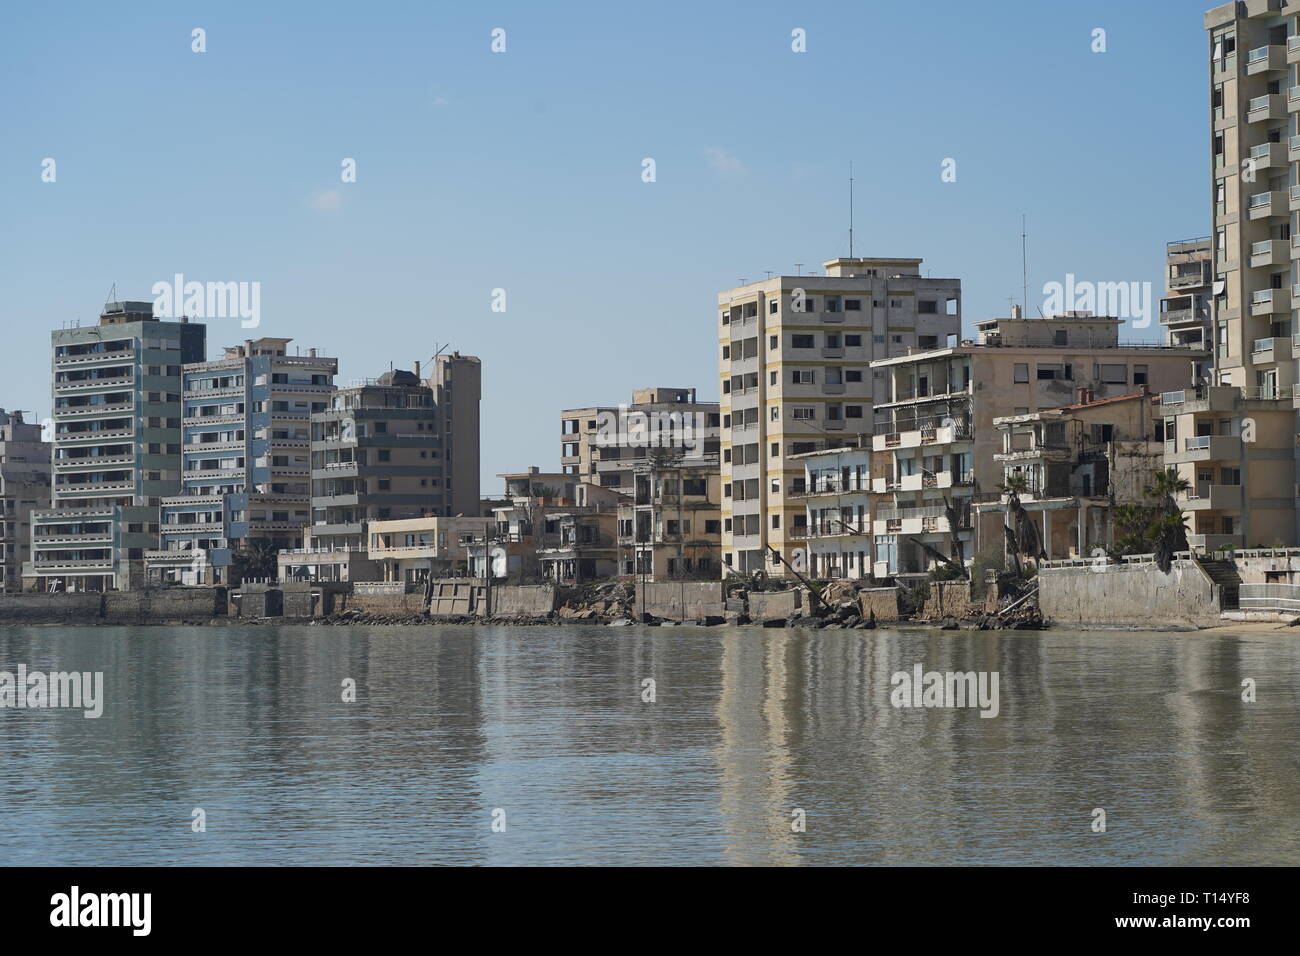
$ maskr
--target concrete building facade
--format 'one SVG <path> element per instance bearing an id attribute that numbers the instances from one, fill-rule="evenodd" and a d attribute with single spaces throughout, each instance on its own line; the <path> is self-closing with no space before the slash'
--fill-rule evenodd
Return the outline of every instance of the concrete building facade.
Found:
<path id="1" fill-rule="evenodd" d="M 993 458 L 1003 466 L 1003 486 L 1019 476 L 1028 489 L 1019 495 L 1020 504 L 1036 522 L 1046 558 L 1088 557 L 1097 548 L 1112 549 L 1116 543 L 1115 508 L 1125 504 L 1150 504 L 1144 492 L 1163 468 L 1164 442 L 1157 439 L 1161 423 L 1155 398 L 1147 392 L 1094 400 L 1084 388 L 1081 402 L 1059 408 L 993 419 L 1002 448 Z M 976 503 L 982 542 L 996 541 L 1008 519 L 1007 495 L 996 501 Z"/>
<path id="2" fill-rule="evenodd" d="M 928 351 L 956 343 L 961 327 L 960 280 L 923 277 L 918 258 L 839 258 L 824 263 L 825 275 L 778 276 L 726 290 L 718 295 L 718 325 L 721 379 L 723 520 L 722 551 L 725 567 L 744 575 L 760 570 L 784 576 L 786 567 L 768 554 L 769 546 L 791 563 L 807 562 L 806 539 L 793 533 L 798 519 L 807 518 L 805 503 L 791 494 L 792 483 L 804 477 L 803 463 L 791 457 L 826 448 L 858 444 L 859 436 L 872 434 L 875 405 L 885 374 L 870 367 L 874 361 L 920 349 Z"/>
<path id="3" fill-rule="evenodd" d="M 34 510 L 48 509 L 50 501 L 51 469 L 51 445 L 43 440 L 40 424 L 26 422 L 21 411 L 8 412 L 0 407 L 0 592 L 21 592 L 23 564 L 31 558 L 31 514 Z"/>
<path id="4" fill-rule="evenodd" d="M 915 353 L 874 362 L 871 369 L 886 372 L 885 391 L 876 407 L 882 422 L 871 443 L 874 453 L 873 492 L 887 497 L 877 501 L 874 525 L 876 578 L 927 573 L 937 562 L 935 549 L 950 558 L 972 559 L 981 544 L 1000 552 L 1001 542 L 976 542 L 975 503 L 994 500 L 1004 474 L 1003 463 L 994 458 L 1003 448 L 994 419 L 1072 405 L 1081 389 L 1094 399 L 1179 387 L 1193 379 L 1196 364 L 1205 360 L 1205 351 L 1178 347 L 1125 344 L 1119 340 L 1120 319 L 1074 313 L 1043 319 L 1024 319 L 1014 311 L 1012 317 L 976 323 L 979 341 L 941 350 Z"/>
<path id="5" fill-rule="evenodd" d="M 290 339 L 264 337 L 226 348 L 222 359 L 184 366 L 182 392 L 182 494 L 162 498 L 158 549 L 146 553 L 150 581 L 190 584 L 229 584 L 235 556 L 253 540 L 264 539 L 276 549 L 302 548 L 304 529 L 310 522 L 310 415 L 326 410 L 333 389 L 338 359 L 318 356 L 313 348 L 305 356 L 288 353 Z"/>
<path id="6" fill-rule="evenodd" d="M 871 481 L 872 452 L 869 437 L 863 436 L 861 446 L 822 450 L 793 456 L 791 460 L 802 463 L 805 475 L 792 488 L 792 497 L 805 503 L 805 519 L 791 530 L 796 539 L 802 531 L 806 541 L 806 566 L 798 569 L 815 579 L 869 579 L 874 571 L 873 522 L 875 512 Z"/>
<path id="7" fill-rule="evenodd" d="M 695 388 L 654 387 L 634 390 L 631 402 L 624 406 L 599 406 L 561 411 L 561 467 L 562 473 L 627 494 L 632 494 L 637 467 L 649 459 L 653 451 L 669 451 L 682 458 L 711 458 L 716 462 L 719 449 L 720 403 L 698 401 Z"/>
<path id="8" fill-rule="evenodd" d="M 370 521 L 405 519 L 449 514 L 451 505 L 442 460 L 441 416 L 435 402 L 435 391 L 413 371 L 392 370 L 375 379 L 335 390 L 326 409 L 311 414 L 311 521 L 301 549 L 288 549 L 279 559 L 281 574 L 323 581 L 354 580 L 353 571 L 378 571 L 370 561 L 349 556 L 366 553 Z"/>
<path id="9" fill-rule="evenodd" d="M 25 588 L 76 591 L 127 590 L 144 584 L 145 551 L 158 547 L 160 499 L 178 494 L 181 486 L 182 366 L 205 360 L 206 332 L 202 324 L 155 319 L 150 302 L 107 302 L 96 326 L 65 328 L 52 333 L 54 447 L 50 509 L 32 511 L 31 561 L 24 567 Z"/>

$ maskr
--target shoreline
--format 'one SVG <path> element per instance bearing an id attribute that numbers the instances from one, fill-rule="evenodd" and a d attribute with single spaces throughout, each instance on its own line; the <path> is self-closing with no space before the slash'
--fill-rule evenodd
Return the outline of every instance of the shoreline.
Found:
<path id="1" fill-rule="evenodd" d="M 958 632 L 1019 630 L 1045 632 L 1060 631 L 1154 633 L 1174 632 L 1210 636 L 1291 632 L 1300 635 L 1300 629 L 1283 622 L 1229 622 L 1209 627 L 1198 627 L 1185 624 L 1113 625 L 1049 622 L 1034 628 L 982 628 L 977 620 L 964 620 L 956 622 L 904 620 L 898 621 L 877 621 L 875 626 L 849 626 L 806 619 L 777 624 L 760 622 L 739 623 L 734 621 L 664 620 L 643 623 L 625 619 L 615 621 L 565 618 L 548 618 L 472 619 L 455 615 L 443 617 L 422 617 L 375 619 L 360 616 L 348 618 L 227 618 L 121 621 L 0 621 L 0 626 L 51 628 L 68 627 L 120 628 L 124 627 L 261 628 L 285 626 L 331 628 L 365 627 L 369 628 L 454 627 L 504 627 L 524 629 L 543 627 L 578 628 L 664 627 L 669 628 L 772 630 L 837 631 L 871 630 L 954 631 Z"/>

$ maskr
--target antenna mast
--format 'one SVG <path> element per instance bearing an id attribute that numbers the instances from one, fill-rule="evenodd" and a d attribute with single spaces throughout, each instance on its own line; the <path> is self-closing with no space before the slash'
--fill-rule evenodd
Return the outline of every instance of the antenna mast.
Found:
<path id="1" fill-rule="evenodd" d="M 1027 278 L 1027 241 L 1026 216 L 1022 212 L 1022 292 L 1025 312 L 1025 316 L 1028 317 Z"/>
<path id="2" fill-rule="evenodd" d="M 854 233 L 853 224 L 854 202 L 854 196 L 853 163 L 850 159 L 849 178 L 849 258 L 853 258 L 854 254 Z"/>

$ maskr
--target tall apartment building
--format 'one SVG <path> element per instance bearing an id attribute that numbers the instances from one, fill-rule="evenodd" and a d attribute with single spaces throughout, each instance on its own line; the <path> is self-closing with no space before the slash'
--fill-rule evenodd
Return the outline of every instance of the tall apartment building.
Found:
<path id="1" fill-rule="evenodd" d="M 22 564 L 30 559 L 30 531 L 31 511 L 49 507 L 51 472 L 51 445 L 42 440 L 40 424 L 25 422 L 22 411 L 7 412 L 0 407 L 0 592 L 16 592 L 22 589 Z"/>
<path id="2" fill-rule="evenodd" d="M 1194 515 L 1193 547 L 1300 541 L 1300 511 L 1295 508 L 1297 469 L 1295 440 L 1281 441 L 1278 435 L 1297 431 L 1294 420 L 1279 432 L 1278 424 L 1295 403 L 1297 328 L 1294 309 L 1300 304 L 1300 236 L 1296 235 L 1295 213 L 1300 210 L 1300 185 L 1296 164 L 1300 157 L 1300 5 L 1282 0 L 1248 0 L 1216 6 L 1203 16 L 1208 39 L 1211 146 L 1210 200 L 1213 231 L 1211 318 L 1216 369 L 1208 387 L 1173 392 L 1165 401 L 1167 461 L 1197 487 L 1222 487 L 1225 481 L 1244 482 L 1240 508 L 1228 504 L 1229 495 L 1218 495 L 1225 507 L 1199 508 Z"/>
<path id="3" fill-rule="evenodd" d="M 437 402 L 438 390 L 420 377 L 418 364 L 415 371 L 396 370 L 334 392 L 326 409 L 311 414 L 311 523 L 301 548 L 286 549 L 279 557 L 280 574 L 326 581 L 379 580 L 383 569 L 367 555 L 370 522 L 462 514 L 454 505 L 453 490 L 445 464 L 446 435 L 442 430 L 447 415 Z M 458 436 L 457 452 L 477 461 L 478 435 Z M 470 513 L 478 512 L 477 486 Z"/>
<path id="4" fill-rule="evenodd" d="M 993 496 L 1004 477 L 1001 436 L 993 421 L 1004 416 L 1021 416 L 1074 404 L 1082 391 L 1089 401 L 1179 388 L 1191 381 L 1197 364 L 1207 359 L 1205 351 L 1180 347 L 1130 344 L 1119 341 L 1120 319 L 1074 312 L 1045 319 L 1023 319 L 1016 308 L 1011 318 L 977 322 L 978 342 L 880 360 L 870 367 L 887 375 L 876 406 L 883 425 L 873 438 L 872 489 L 877 495 L 873 528 L 876 578 L 925 573 L 938 562 L 928 547 L 954 558 L 953 536 L 960 542 L 963 559 L 970 560 L 978 549 L 1002 550 L 1001 536 L 977 542 L 974 503 Z"/>
<path id="5" fill-rule="evenodd" d="M 435 356 L 433 373 L 428 382 L 434 393 L 440 416 L 440 432 L 444 439 L 442 458 L 444 486 L 449 494 L 448 508 L 451 515 L 475 516 L 480 514 L 480 433 L 481 359 L 453 352 Z"/>
<path id="6" fill-rule="evenodd" d="M 302 547 L 304 529 L 310 522 L 310 415 L 325 410 L 334 387 L 337 359 L 318 356 L 315 348 L 304 355 L 288 354 L 289 338 L 264 337 L 225 349 L 222 359 L 184 365 L 182 387 L 181 494 L 162 498 L 158 547 L 146 554 L 149 580 L 191 584 L 230 584 L 234 558 L 254 540 L 264 539 L 277 549 Z"/>
<path id="7" fill-rule="evenodd" d="M 1160 321 L 1165 330 L 1167 344 L 1211 350 L 1211 356 L 1201 374 L 1206 374 L 1213 365 L 1212 334 L 1210 314 L 1213 280 L 1212 276 L 1213 242 L 1211 237 L 1167 242 L 1166 254 L 1165 295 L 1161 300 Z"/>
<path id="8" fill-rule="evenodd" d="M 97 325 L 56 330 L 52 334 L 54 447 L 52 469 L 51 509 L 32 511 L 32 559 L 24 568 L 25 587 L 36 590 L 92 591 L 138 587 L 144 582 L 144 552 L 157 546 L 160 500 L 179 492 L 181 483 L 181 402 L 182 366 L 205 360 L 206 330 L 202 324 L 155 319 L 150 302 L 107 302 Z"/>
<path id="9" fill-rule="evenodd" d="M 1295 380 L 1293 298 L 1297 288 L 1293 251 L 1300 256 L 1300 244 L 1293 240 L 1293 208 L 1300 208 L 1300 189 L 1296 188 L 1295 158 L 1300 157 L 1300 131 L 1294 115 L 1300 108 L 1300 84 L 1296 80 L 1296 64 L 1300 62 L 1300 40 L 1296 28 L 1296 6 L 1275 0 L 1252 0 L 1221 5 L 1204 15 L 1209 38 L 1212 141 L 1213 297 L 1214 338 L 1218 346 L 1216 384 L 1247 388 L 1251 397 L 1290 399 Z"/>
<path id="10" fill-rule="evenodd" d="M 790 457 L 825 448 L 858 444 L 859 436 L 872 433 L 875 400 L 885 372 L 869 369 L 870 362 L 919 350 L 934 350 L 956 341 L 961 328 L 960 280 L 923 277 L 920 258 L 837 258 L 824 263 L 825 275 L 778 276 L 724 291 L 718 295 L 721 384 L 723 515 L 722 550 L 725 567 L 740 574 L 761 570 L 783 576 L 787 570 L 768 555 L 769 545 L 795 566 L 807 559 L 804 537 L 794 531 L 797 518 L 806 516 L 805 503 L 791 494 L 791 483 L 804 476 L 804 464 Z"/>
<path id="11" fill-rule="evenodd" d="M 633 390 L 631 404 L 624 406 L 599 406 L 561 411 L 561 464 L 563 473 L 626 494 L 633 494 L 637 466 L 646 462 L 654 450 L 686 452 L 686 457 L 717 457 L 719 447 L 720 403 L 698 401 L 695 388 L 656 387 Z M 679 436 L 695 444 L 689 449 L 674 449 L 672 444 Z M 660 447 L 651 444 L 661 439 Z"/>

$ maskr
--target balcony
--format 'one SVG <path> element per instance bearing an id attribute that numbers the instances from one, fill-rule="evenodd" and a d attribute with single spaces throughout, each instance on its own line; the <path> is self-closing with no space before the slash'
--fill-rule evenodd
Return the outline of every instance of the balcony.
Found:
<path id="1" fill-rule="evenodd" d="M 1250 99 L 1247 106 L 1246 123 L 1256 123 L 1284 119 L 1288 114 L 1288 97 L 1281 94 L 1268 94 Z"/>
<path id="2" fill-rule="evenodd" d="M 1196 263 L 1185 263 L 1179 267 L 1179 273 L 1168 278 L 1168 287 L 1171 291 L 1208 285 L 1211 280 L 1210 264 L 1207 259 Z"/>
<path id="3" fill-rule="evenodd" d="M 1285 144 L 1278 142 L 1268 142 L 1256 146 L 1250 150 L 1250 157 L 1256 170 L 1273 169 L 1283 169 L 1289 165 L 1288 148 Z"/>
<path id="4" fill-rule="evenodd" d="M 1287 89 L 1287 106 L 1289 112 L 1295 112 L 1300 111 L 1300 86 L 1293 86 Z"/>
<path id="5" fill-rule="evenodd" d="M 1178 464 L 1211 461 L 1237 462 L 1241 458 L 1241 440 L 1239 436 L 1222 436 L 1216 435 L 1183 438 L 1181 445 L 1174 443 L 1174 451 L 1166 451 L 1166 464 Z"/>
<path id="6" fill-rule="evenodd" d="M 1292 357 L 1291 345 L 1293 340 L 1289 337 L 1269 337 L 1255 340 L 1252 347 L 1252 363 L 1257 365 L 1288 360 Z"/>
<path id="7" fill-rule="evenodd" d="M 1289 216 L 1290 207 L 1289 202 L 1289 192 L 1280 190 L 1259 193 L 1252 195 L 1249 200 L 1249 219 L 1258 220 L 1275 216 L 1284 217 Z"/>
<path id="8" fill-rule="evenodd" d="M 1290 240 L 1263 240 L 1252 244 L 1250 248 L 1250 268 L 1256 268 L 1288 264 L 1290 260 Z"/>
<path id="9" fill-rule="evenodd" d="M 1189 307 L 1184 308 L 1172 309 L 1160 312 L 1160 324 L 1169 327 L 1175 327 L 1193 325 L 1202 325 L 1208 322 L 1209 316 L 1206 308 Z"/>
<path id="10" fill-rule="evenodd" d="M 1205 485 L 1179 498 L 1178 503 L 1186 511 L 1221 510 L 1240 510 L 1242 500 L 1241 485 Z"/>
<path id="11" fill-rule="evenodd" d="M 1248 52 L 1246 58 L 1246 75 L 1257 75 L 1269 72 L 1284 70 L 1288 63 L 1288 47 L 1281 44 L 1274 44 L 1253 49 Z"/>
<path id="12" fill-rule="evenodd" d="M 1257 316 L 1275 314 L 1289 314 L 1291 309 L 1289 289 L 1270 289 L 1255 290 L 1251 295 L 1250 315 Z"/>
<path id="13" fill-rule="evenodd" d="M 1242 543 L 1240 537 L 1236 535 L 1216 534 L 1188 534 L 1188 545 L 1192 550 L 1203 553 L 1209 553 L 1231 547 L 1239 547 Z"/>

